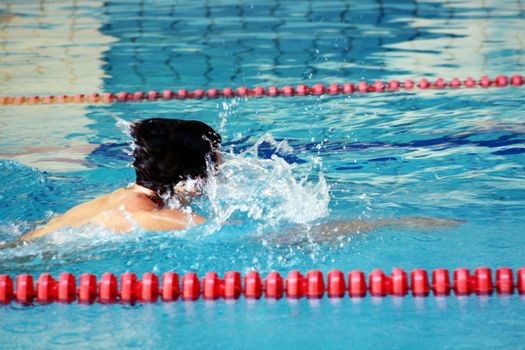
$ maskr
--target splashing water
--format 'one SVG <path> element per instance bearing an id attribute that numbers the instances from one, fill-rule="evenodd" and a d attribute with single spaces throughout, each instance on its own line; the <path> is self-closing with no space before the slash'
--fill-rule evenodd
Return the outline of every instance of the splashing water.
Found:
<path id="1" fill-rule="evenodd" d="M 232 220 L 248 220 L 257 222 L 257 230 L 261 232 L 268 227 L 274 228 L 279 225 L 292 224 L 307 224 L 328 215 L 329 193 L 329 188 L 321 171 L 319 171 L 317 184 L 307 180 L 313 169 L 308 169 L 307 174 L 299 178 L 293 173 L 297 165 L 289 164 L 275 153 L 289 153 L 293 149 L 284 141 L 277 143 L 270 134 L 265 134 L 253 146 L 238 155 L 231 153 L 224 155 L 224 162 L 221 166 L 219 174 L 210 176 L 205 187 L 205 193 L 208 199 L 206 213 L 213 224 L 209 226 L 209 233 L 218 230 L 222 224 Z M 276 149 L 270 159 L 258 159 L 258 148 L 263 142 L 270 143 Z"/>
<path id="2" fill-rule="evenodd" d="M 130 122 L 125 120 L 113 113 L 108 113 L 109 116 L 115 120 L 115 126 L 124 134 L 128 136 L 131 136 L 131 127 L 133 123 Z"/>
<path id="3" fill-rule="evenodd" d="M 258 158 L 258 149 L 263 143 L 271 145 L 274 152 L 287 157 L 293 150 L 285 141 L 277 142 L 268 134 L 258 139 L 253 146 L 239 154 L 226 153 L 219 173 L 210 167 L 210 177 L 203 187 L 204 196 L 192 207 L 178 208 L 189 213 L 195 210 L 209 219 L 206 225 L 190 227 L 186 230 L 169 232 L 145 232 L 136 226 L 131 234 L 120 235 L 98 226 L 90 225 L 78 228 L 63 228 L 39 240 L 18 244 L 0 249 L 0 265 L 5 270 L 18 268 L 22 265 L 37 268 L 43 262 L 60 266 L 75 261 L 86 265 L 93 259 L 112 259 L 124 250 L 134 256 L 139 253 L 147 255 L 158 246 L 167 245 L 167 249 L 175 253 L 181 250 L 180 244 L 187 244 L 216 232 L 254 233 L 260 234 L 284 232 L 276 228 L 307 225 L 328 215 L 329 188 L 316 160 L 302 164 L 290 164 L 274 153 L 269 159 Z M 46 185 L 47 175 L 21 165 L 4 162 L 9 171 L 13 173 L 11 167 L 16 165 L 16 177 L 25 172 L 35 183 L 29 189 L 21 183 L 17 192 L 25 198 L 23 206 L 13 204 L 6 208 L 5 216 L 31 218 L 21 223 L 10 220 L 3 223 L 0 240 L 7 243 L 35 226 L 32 221 L 62 213 L 76 202 L 64 203 L 62 193 L 70 191 L 61 183 Z M 233 226 L 226 228 L 223 224 L 242 221 L 243 227 Z M 28 201 L 26 197 L 29 192 L 41 194 Z M 37 214 L 33 211 L 35 206 L 40 209 Z M 32 215 L 27 215 L 26 210 L 31 210 Z M 128 262 L 122 261 L 123 266 Z M 26 208 L 20 212 L 21 207 Z"/>
<path id="4" fill-rule="evenodd" d="M 220 124 L 218 130 L 221 134 L 225 133 L 228 122 L 228 120 L 232 117 L 236 117 L 238 114 L 238 108 L 240 101 L 239 99 L 233 99 L 229 101 L 223 101 L 221 105 L 222 110 L 218 115 L 220 120 Z"/>

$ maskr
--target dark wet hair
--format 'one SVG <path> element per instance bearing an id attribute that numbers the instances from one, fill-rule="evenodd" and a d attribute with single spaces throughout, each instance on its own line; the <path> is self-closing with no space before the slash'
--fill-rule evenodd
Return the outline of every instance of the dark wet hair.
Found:
<path id="1" fill-rule="evenodd" d="M 140 185 L 155 191 L 159 194 L 170 193 L 174 185 L 189 178 L 207 178 L 207 159 L 216 164 L 218 160 L 218 148 L 222 139 L 219 134 L 206 124 L 198 121 L 189 121 L 174 119 L 153 118 L 139 121 L 131 124 L 131 134 L 134 140 L 135 146 L 133 153 L 134 159 L 133 163 L 136 173 L 136 183 Z"/>

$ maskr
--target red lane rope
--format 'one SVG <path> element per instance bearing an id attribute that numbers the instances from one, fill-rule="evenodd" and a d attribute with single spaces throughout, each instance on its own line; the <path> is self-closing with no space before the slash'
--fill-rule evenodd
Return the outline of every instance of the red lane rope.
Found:
<path id="1" fill-rule="evenodd" d="M 432 293 L 437 296 L 448 296 L 452 294 L 459 296 L 472 294 L 483 295 L 498 294 L 507 296 L 516 292 L 525 296 L 525 267 L 518 269 L 514 280 L 514 272 L 509 268 L 503 267 L 497 268 L 494 280 L 490 268 L 480 267 L 475 269 L 473 274 L 466 268 L 456 268 L 451 276 L 448 270 L 440 268 L 433 270 L 430 277 L 425 269 L 413 269 L 410 274 L 399 268 L 394 268 L 389 277 L 380 269 L 373 270 L 366 279 L 364 272 L 357 270 L 352 271 L 347 274 L 340 270 L 331 270 L 325 278 L 320 270 L 311 270 L 304 275 L 296 270 L 290 271 L 285 280 L 278 272 L 270 272 L 264 280 L 257 271 L 252 271 L 245 274 L 243 279 L 240 273 L 234 271 L 226 272 L 222 278 L 215 272 L 208 272 L 200 281 L 196 273 L 190 271 L 184 275 L 179 284 L 179 275 L 174 272 L 167 272 L 162 275 L 160 284 L 158 276 L 150 272 L 144 273 L 140 281 L 134 273 L 125 273 L 120 276 L 120 287 L 117 277 L 111 273 L 104 273 L 99 280 L 92 274 L 82 274 L 78 280 L 70 273 L 62 273 L 57 280 L 47 273 L 41 274 L 35 283 L 32 275 L 24 274 L 16 276 L 16 290 L 12 278 L 5 274 L 0 275 L 0 304 L 8 304 L 13 301 L 23 304 L 37 303 L 42 304 L 55 302 L 92 304 L 96 302 L 108 304 L 117 303 L 156 302 L 159 300 L 169 302 L 179 299 L 186 301 L 194 301 L 202 297 L 207 300 L 228 299 L 239 299 L 242 295 L 247 299 L 280 299 L 284 297 L 291 299 L 307 298 L 318 299 L 327 296 L 331 298 L 341 298 L 347 295 L 351 298 L 361 298 L 369 294 L 375 297 L 384 297 L 389 295 L 402 297 L 411 294 L 417 297 L 425 297 Z"/>
<path id="2" fill-rule="evenodd" d="M 437 78 L 434 82 L 422 77 L 417 83 L 413 80 L 406 80 L 402 82 L 395 80 L 384 82 L 380 80 L 370 83 L 363 81 L 357 83 L 331 84 L 327 86 L 323 84 L 317 84 L 310 86 L 302 84 L 295 87 L 291 86 L 285 86 L 280 88 L 275 86 L 250 88 L 246 87 L 216 89 L 212 88 L 207 90 L 199 89 L 191 91 L 185 89 L 173 90 L 139 92 L 100 93 L 52 96 L 0 96 L 0 105 L 44 104 L 79 103 L 91 103 L 135 102 L 180 99 L 178 100 L 209 98 L 207 99 L 243 97 L 261 97 L 323 95 L 347 95 L 355 93 L 386 92 L 395 92 L 401 90 L 409 91 L 413 90 L 473 88 L 477 87 L 486 88 L 493 87 L 522 86 L 525 80 L 524 76 L 520 75 L 507 76 L 499 75 L 494 79 L 484 76 L 478 80 L 469 77 L 463 81 L 458 78 L 454 78 L 448 81 L 443 78 Z"/>

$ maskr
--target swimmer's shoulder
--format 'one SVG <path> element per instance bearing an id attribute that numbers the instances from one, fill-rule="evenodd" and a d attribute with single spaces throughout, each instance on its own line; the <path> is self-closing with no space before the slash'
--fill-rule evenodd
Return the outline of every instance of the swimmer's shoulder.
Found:
<path id="1" fill-rule="evenodd" d="M 99 224 L 119 232 L 129 231 L 122 209 L 132 215 L 135 221 L 145 230 L 155 231 L 172 230 L 180 230 L 203 223 L 207 220 L 198 214 L 184 212 L 177 209 L 168 209 L 160 207 L 153 199 L 146 194 L 134 191 L 129 188 L 120 188 L 110 193 L 75 206 L 62 215 L 55 217 L 45 225 L 21 237 L 22 240 L 28 240 L 46 235 L 63 227 L 76 227 L 92 223 Z"/>
<path id="2" fill-rule="evenodd" d="M 182 230 L 192 226 L 203 224 L 207 220 L 203 217 L 194 213 L 186 213 L 176 209 L 159 209 L 155 210 L 143 210 L 134 212 L 133 217 L 144 230 L 151 231 Z"/>
<path id="3" fill-rule="evenodd" d="M 113 202 L 117 205 L 123 205 L 125 209 L 131 212 L 140 211 L 150 211 L 159 209 L 159 203 L 152 199 L 151 197 L 144 193 L 134 191 L 128 188 L 123 188 L 116 191 L 114 191 L 108 199 Z"/>
<path id="4" fill-rule="evenodd" d="M 112 192 L 98 197 L 73 207 L 70 211 L 84 211 L 99 210 L 103 211 L 112 209 L 117 210 L 124 209 L 128 211 L 147 210 L 153 210 L 158 208 L 158 204 L 148 196 L 146 194 L 134 191 L 129 188 L 120 188 Z"/>

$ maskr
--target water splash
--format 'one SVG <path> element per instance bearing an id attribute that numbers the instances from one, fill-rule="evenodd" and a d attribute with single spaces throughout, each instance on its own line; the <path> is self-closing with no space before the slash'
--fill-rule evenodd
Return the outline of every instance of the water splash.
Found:
<path id="1" fill-rule="evenodd" d="M 128 264 L 138 264 L 140 259 L 150 259 L 162 247 L 163 254 L 170 257 L 179 254 L 190 245 L 195 244 L 193 258 L 203 264 L 217 263 L 214 259 L 208 261 L 209 253 L 202 252 L 223 239 L 224 235 L 228 236 L 228 245 L 236 244 L 240 246 L 247 243 L 259 247 L 261 240 L 232 239 L 232 235 L 243 236 L 243 234 L 285 232 L 279 228 L 310 224 L 328 215 L 329 189 L 318 162 L 314 160 L 303 164 L 290 164 L 274 153 L 268 160 L 259 158 L 258 146 L 270 143 L 274 152 L 285 157 L 294 151 L 285 141 L 277 142 L 268 134 L 259 138 L 252 147 L 239 154 L 224 154 L 224 160 L 219 172 L 210 169 L 211 177 L 203 186 L 204 196 L 192 207 L 178 207 L 189 213 L 194 210 L 208 218 L 208 224 L 191 227 L 184 231 L 161 232 L 146 232 L 135 226 L 133 232 L 121 235 L 100 227 L 92 225 L 76 228 L 64 228 L 38 240 L 0 249 L 0 267 L 6 271 L 17 271 L 22 267 L 37 270 L 52 266 L 57 269 L 73 262 L 79 266 L 91 266 L 91 261 L 97 261 L 96 266 L 104 266 L 103 262 L 112 263 L 124 270 Z M 2 240 L 9 241 L 34 227 L 30 222 L 18 224 L 9 219 L 10 225 L 5 226 Z M 43 195 L 37 197 L 27 207 L 33 207 L 37 199 L 42 211 L 47 210 L 54 196 L 41 184 Z M 60 194 L 61 205 L 54 207 L 47 217 L 65 211 L 69 205 L 65 205 Z M 31 172 L 31 176 L 40 181 L 45 181 L 46 175 Z M 243 221 L 241 226 L 223 225 L 237 220 Z M 266 263 L 262 255 L 257 263 L 253 262 L 254 266 Z M 240 255 L 239 259 L 244 262 L 248 257 Z M 220 250 L 215 255 L 220 257 Z M 221 234 L 209 236 L 216 232 Z M 5 217 L 15 217 L 10 214 Z"/>
<path id="2" fill-rule="evenodd" d="M 115 120 L 115 124 L 118 129 L 124 134 L 131 137 L 131 127 L 133 123 L 126 120 L 120 117 L 113 113 L 108 113 L 109 116 Z"/>
<path id="3" fill-rule="evenodd" d="M 274 153 L 292 152 L 292 148 L 284 141 L 277 143 L 270 134 L 266 134 L 257 140 L 253 146 L 238 155 L 231 153 L 223 155 L 224 161 L 220 168 L 220 173 L 209 177 L 205 187 L 205 193 L 207 197 L 207 215 L 213 224 L 209 225 L 209 233 L 214 232 L 230 220 L 244 220 L 257 222 L 257 232 L 264 232 L 267 227 L 274 228 L 283 224 L 307 224 L 328 215 L 329 193 L 329 188 L 323 175 L 322 171 L 318 171 L 316 184 L 308 179 L 312 177 L 313 168 L 306 169 L 306 175 L 296 176 L 298 166 L 290 164 Z M 276 150 L 269 160 L 258 158 L 258 148 L 263 142 L 272 144 Z"/>
<path id="4" fill-rule="evenodd" d="M 219 118 L 220 120 L 220 124 L 218 130 L 221 134 L 225 133 L 227 124 L 230 118 L 235 118 L 238 114 L 238 107 L 240 103 L 240 99 L 235 98 L 229 101 L 227 100 L 223 101 L 221 105 L 222 111 L 218 113 Z"/>

